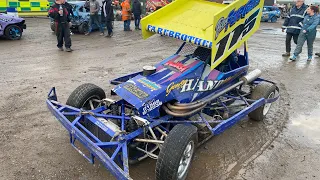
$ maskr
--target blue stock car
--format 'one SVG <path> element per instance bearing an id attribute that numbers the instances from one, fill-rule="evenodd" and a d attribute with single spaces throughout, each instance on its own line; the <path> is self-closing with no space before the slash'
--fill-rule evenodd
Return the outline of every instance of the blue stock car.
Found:
<path id="1" fill-rule="evenodd" d="M 78 32 L 82 34 L 88 33 L 89 29 L 90 10 L 84 7 L 86 1 L 70 1 L 68 2 L 72 7 L 74 16 L 71 16 L 71 20 L 72 26 L 69 28 L 74 32 Z M 51 30 L 54 31 L 55 31 L 55 26 L 54 22 L 52 18 L 50 18 L 51 23 L 50 24 Z M 99 28 L 94 24 L 92 28 L 92 30 L 98 30 Z M 99 19 L 101 16 L 101 10 L 99 13 Z M 103 26 L 105 25 L 103 24 L 102 24 Z"/>
<path id="2" fill-rule="evenodd" d="M 270 6 L 264 6 L 263 10 L 263 14 L 261 20 L 261 21 L 265 22 L 269 22 L 269 21 L 274 23 L 277 22 L 278 18 L 280 18 L 281 12 L 279 8 L 278 7 Z"/>
<path id="3" fill-rule="evenodd" d="M 143 38 L 149 38 L 155 33 L 185 41 L 176 52 L 153 66 L 144 66 L 140 71 L 131 73 L 111 80 L 111 84 L 116 85 L 111 91 L 111 95 L 117 95 L 116 100 L 107 97 L 106 93 L 102 88 L 90 83 L 82 84 L 73 91 L 65 104 L 59 102 L 54 86 L 50 91 L 46 101 L 48 109 L 69 132 L 71 145 L 87 160 L 93 164 L 97 158 L 118 180 L 132 180 L 128 170 L 132 164 L 138 163 L 147 158 L 156 159 L 156 171 L 155 175 L 157 180 L 186 180 L 196 148 L 207 141 L 212 137 L 220 134 L 247 116 L 256 121 L 263 121 L 271 107 L 271 103 L 275 102 L 280 97 L 279 88 L 271 81 L 260 78 L 262 72 L 257 69 L 249 72 L 249 59 L 247 41 L 259 28 L 263 5 L 263 1 L 250 0 L 246 3 L 242 0 L 238 0 L 229 5 L 223 5 L 206 1 L 192 0 L 175 0 L 175 3 L 171 3 L 142 19 L 141 24 Z M 240 21 L 241 16 L 230 26 L 224 31 L 226 25 L 220 21 L 212 24 L 214 18 L 226 21 L 225 14 L 229 14 L 234 9 L 241 9 L 245 19 Z M 198 14 L 197 18 L 205 21 L 194 21 L 192 27 L 189 23 L 194 14 Z M 221 12 L 214 14 L 217 8 L 222 8 Z M 208 31 L 203 30 L 204 25 L 208 26 Z M 208 11 L 203 11 L 203 7 L 208 7 Z M 84 148 L 88 150 L 86 154 L 82 152 Z M 247 14 L 244 10 L 252 12 Z M 79 143 L 83 145 L 80 150 Z"/>

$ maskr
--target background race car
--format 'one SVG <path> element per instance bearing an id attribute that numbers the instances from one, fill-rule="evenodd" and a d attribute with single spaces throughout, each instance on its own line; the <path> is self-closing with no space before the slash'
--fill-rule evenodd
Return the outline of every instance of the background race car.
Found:
<path id="1" fill-rule="evenodd" d="M 270 21 L 271 22 L 277 22 L 278 18 L 280 18 L 281 12 L 279 8 L 278 7 L 270 6 L 264 6 L 263 10 L 263 14 L 261 20 L 261 21 L 266 22 Z"/>
<path id="2" fill-rule="evenodd" d="M 0 12 L 0 37 L 2 36 L 8 39 L 13 40 L 17 40 L 21 39 L 23 31 L 23 29 L 26 29 L 25 19 L 21 18 L 10 16 L 6 14 L 1 14 Z"/>

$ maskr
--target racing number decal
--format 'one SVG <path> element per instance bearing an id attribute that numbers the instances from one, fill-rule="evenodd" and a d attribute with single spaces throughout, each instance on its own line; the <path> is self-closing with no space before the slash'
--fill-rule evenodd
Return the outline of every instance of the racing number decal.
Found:
<path id="1" fill-rule="evenodd" d="M 236 29 L 227 35 L 217 43 L 217 53 L 215 59 L 215 61 L 219 59 L 228 51 L 235 45 L 252 30 L 257 20 L 258 14 L 259 16 L 260 9 L 259 9 L 254 13 L 246 20 L 244 24 L 242 24 L 235 28 Z M 230 38 L 232 38 L 229 47 L 228 44 Z"/>

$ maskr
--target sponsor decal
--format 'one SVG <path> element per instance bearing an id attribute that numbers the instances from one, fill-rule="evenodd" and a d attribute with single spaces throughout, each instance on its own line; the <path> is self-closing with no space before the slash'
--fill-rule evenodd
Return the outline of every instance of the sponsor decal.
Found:
<path id="1" fill-rule="evenodd" d="M 170 61 L 165 64 L 166 65 L 177 69 L 181 72 L 183 72 L 189 68 L 180 62 L 176 62 Z"/>
<path id="2" fill-rule="evenodd" d="M 143 106 L 143 110 L 142 114 L 145 115 L 150 112 L 161 106 L 163 103 L 159 100 L 153 100 L 146 102 Z"/>
<path id="3" fill-rule="evenodd" d="M 215 29 L 216 31 L 216 40 L 218 36 L 223 30 L 227 31 L 229 27 L 231 27 L 237 22 L 241 19 L 245 18 L 246 15 L 252 10 L 259 5 L 260 1 L 261 0 L 249 0 L 246 4 L 242 6 L 237 10 L 235 9 L 230 12 L 227 18 L 221 17 L 223 18 L 220 18 L 217 24 Z"/>
<path id="4" fill-rule="evenodd" d="M 168 96 L 171 92 L 172 91 L 176 89 L 180 89 L 189 81 L 187 80 L 182 80 L 181 82 L 177 83 L 171 82 L 173 83 L 169 84 L 166 90 L 166 96 Z"/>
<path id="5" fill-rule="evenodd" d="M 157 84 L 156 83 L 151 81 L 146 78 L 140 78 L 142 79 L 138 79 L 137 81 L 149 88 L 153 90 L 157 90 L 161 88 L 161 86 Z"/>
<path id="6" fill-rule="evenodd" d="M 223 58 L 225 53 L 229 51 L 244 38 L 246 38 L 249 33 L 254 29 L 255 24 L 259 21 L 257 17 L 258 17 L 260 10 L 259 8 L 255 13 L 254 13 L 242 24 L 241 24 L 235 28 L 232 32 L 228 34 L 220 40 L 217 44 L 217 49 L 218 49 L 216 54 L 215 61 L 220 60 L 218 59 Z M 227 43 L 230 42 L 230 44 Z"/>
<path id="7" fill-rule="evenodd" d="M 149 95 L 137 87 L 133 84 L 132 83 L 128 83 L 124 85 L 123 88 L 124 88 L 131 93 L 140 99 L 144 99 L 148 97 Z"/>
<path id="8" fill-rule="evenodd" d="M 96 121 L 95 124 L 96 125 L 102 129 L 102 130 L 107 131 L 108 131 L 108 128 L 99 121 Z"/>
<path id="9" fill-rule="evenodd" d="M 217 81 L 213 81 L 211 80 L 205 81 L 197 79 L 198 80 L 192 79 L 188 79 L 186 83 L 183 86 L 181 90 L 181 93 L 186 92 L 192 91 L 199 92 L 204 92 L 209 91 L 218 87 L 222 84 L 230 80 L 232 78 L 226 78 L 228 79 Z"/>
<path id="10" fill-rule="evenodd" d="M 163 28 L 150 25 L 148 25 L 147 28 L 148 31 L 171 37 L 182 40 L 183 41 L 188 42 L 201 46 L 206 47 L 211 49 L 212 47 L 212 42 L 199 38 L 185 34 L 178 32 Z"/>
<path id="11" fill-rule="evenodd" d="M 181 93 L 193 91 L 196 92 L 203 92 L 210 91 L 218 87 L 234 78 L 234 76 L 223 80 L 217 81 L 209 80 L 205 81 L 198 79 L 190 79 L 182 80 L 181 82 L 177 83 L 171 83 L 167 88 L 166 92 L 166 96 L 168 96 L 172 91 L 177 89 L 181 89 L 180 91 Z"/>

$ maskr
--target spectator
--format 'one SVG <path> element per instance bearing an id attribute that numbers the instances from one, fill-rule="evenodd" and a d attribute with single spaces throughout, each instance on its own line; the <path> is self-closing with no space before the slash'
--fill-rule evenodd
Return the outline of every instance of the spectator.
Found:
<path id="1" fill-rule="evenodd" d="M 108 31 L 108 35 L 105 36 L 107 37 L 112 37 L 113 33 L 112 26 L 112 21 L 114 21 L 114 16 L 112 2 L 111 0 L 105 0 L 103 3 L 102 13 L 103 13 L 105 19 L 106 25 Z"/>
<path id="2" fill-rule="evenodd" d="M 85 8 L 90 8 L 90 11 L 89 30 L 85 35 L 89 35 L 91 33 L 92 29 L 92 25 L 94 24 L 99 27 L 101 34 L 100 34 L 101 36 L 105 34 L 104 33 L 101 23 L 99 22 L 99 18 L 98 13 L 100 9 L 99 1 L 98 3 L 96 0 L 92 0 L 88 1 L 88 0 L 87 1 L 85 5 Z"/>
<path id="3" fill-rule="evenodd" d="M 121 3 L 122 11 L 122 19 L 124 22 L 124 31 L 133 31 L 130 29 L 131 15 L 130 0 L 125 0 L 125 1 Z"/>
<path id="4" fill-rule="evenodd" d="M 141 12 L 142 14 L 141 4 L 139 0 L 134 0 L 133 2 L 133 6 L 132 10 L 133 9 L 132 11 L 134 16 L 135 22 L 135 29 L 137 30 L 141 30 L 140 28 Z"/>
<path id="5" fill-rule="evenodd" d="M 71 48 L 70 28 L 70 18 L 69 13 L 65 4 L 65 0 L 56 0 L 54 4 L 51 7 L 49 11 L 49 16 L 54 19 L 56 29 L 55 30 L 58 42 L 57 46 L 61 51 L 65 50 L 63 48 L 63 42 L 65 43 L 65 47 L 67 52 L 69 52 L 73 51 Z"/>
<path id="6" fill-rule="evenodd" d="M 317 30 L 316 29 L 319 23 L 319 15 L 318 17 L 319 8 L 315 6 L 310 6 L 307 10 L 308 15 L 305 17 L 302 23 L 303 26 L 298 39 L 298 43 L 293 55 L 290 59 L 294 61 L 296 60 L 298 55 L 302 52 L 302 48 L 305 42 L 306 41 L 307 41 L 308 51 L 308 59 L 306 60 L 310 61 L 312 60 L 313 50 L 313 44 L 316 37 Z"/>
<path id="7" fill-rule="evenodd" d="M 281 56 L 290 56 L 291 48 L 291 41 L 293 37 L 293 39 L 295 44 L 297 44 L 298 37 L 300 33 L 301 27 L 300 23 L 302 22 L 306 13 L 307 6 L 304 4 L 304 0 L 297 0 L 295 5 L 288 14 L 288 16 L 283 24 L 282 29 L 283 33 L 284 32 L 286 28 L 286 52 Z"/>

